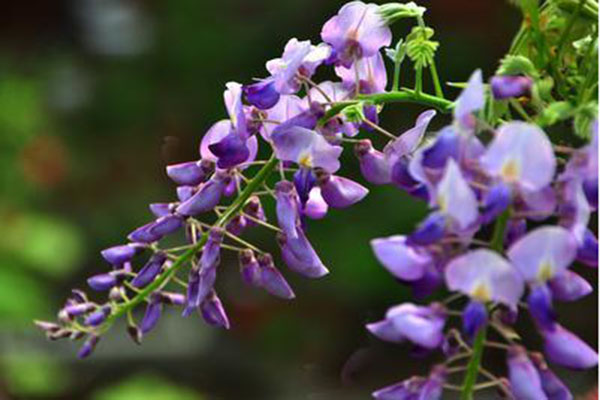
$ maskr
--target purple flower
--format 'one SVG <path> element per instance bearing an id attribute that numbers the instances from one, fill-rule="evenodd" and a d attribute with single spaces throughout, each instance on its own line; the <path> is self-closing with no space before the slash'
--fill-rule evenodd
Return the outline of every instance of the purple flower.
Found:
<path id="1" fill-rule="evenodd" d="M 91 313 L 86 317 L 84 321 L 84 325 L 89 326 L 96 327 L 100 325 L 105 321 L 109 314 L 110 314 L 111 310 L 110 306 L 104 306 L 99 308 L 95 311 Z"/>
<path id="2" fill-rule="evenodd" d="M 436 188 L 434 201 L 438 208 L 440 213 L 448 217 L 458 230 L 464 230 L 468 228 L 477 221 L 479 215 L 478 210 L 478 203 L 475 194 L 463 176 L 458 165 L 453 159 L 449 159 L 443 176 Z"/>
<path id="3" fill-rule="evenodd" d="M 296 163 L 301 166 L 308 168 L 320 167 L 329 172 L 336 172 L 340 167 L 340 163 L 338 159 L 342 152 L 343 148 L 329 144 L 324 138 L 315 131 L 298 126 L 290 126 L 285 129 L 275 130 L 271 135 L 276 156 L 282 161 L 288 161 Z"/>
<path id="4" fill-rule="evenodd" d="M 547 396 L 549 400 L 572 400 L 573 397 L 568 388 L 564 384 L 548 367 L 541 354 L 536 353 L 531 355 L 531 358 L 538 372 L 541 382 L 543 391 Z"/>
<path id="5" fill-rule="evenodd" d="M 442 365 L 438 365 L 433 368 L 430 374 L 427 378 L 417 377 L 413 377 L 409 379 L 384 388 L 380 389 L 373 393 L 373 397 L 378 400 L 437 400 L 441 399 L 444 384 L 447 378 L 446 367 Z"/>
<path id="6" fill-rule="evenodd" d="M 524 76 L 493 76 L 490 83 L 492 93 L 495 99 L 499 100 L 524 96 L 529 94 L 533 85 L 533 81 L 531 78 Z"/>
<path id="7" fill-rule="evenodd" d="M 322 44 L 314 46 L 308 41 L 299 41 L 295 38 L 291 38 L 286 45 L 282 57 L 268 61 L 266 65 L 267 70 L 271 73 L 274 84 L 274 89 L 281 94 L 292 94 L 297 92 L 300 88 L 301 82 L 298 75 L 310 78 L 314 73 L 317 67 L 323 63 L 329 56 L 331 51 L 328 45 Z"/>
<path id="8" fill-rule="evenodd" d="M 574 236 L 578 243 L 583 243 L 591 213 L 591 208 L 586 198 L 580 178 L 571 179 L 563 183 L 561 187 L 561 200 L 558 208 L 559 220 L 560 225 L 568 229 Z"/>
<path id="9" fill-rule="evenodd" d="M 454 118 L 460 128 L 469 132 L 473 130 L 476 122 L 473 113 L 483 108 L 485 103 L 484 88 L 481 70 L 475 70 L 469 79 L 466 87 L 459 96 L 455 103 L 454 114 Z"/>
<path id="10" fill-rule="evenodd" d="M 387 84 L 387 74 L 383 58 L 381 53 L 377 53 L 372 56 L 356 60 L 349 69 L 343 66 L 339 66 L 335 68 L 335 72 L 342 80 L 343 87 L 350 93 L 355 93 L 357 89 L 356 86 L 358 78 L 358 92 L 364 94 L 383 93 Z"/>
<path id="11" fill-rule="evenodd" d="M 293 184 L 299 197 L 300 203 L 304 206 L 308 200 L 310 191 L 315 187 L 316 181 L 316 177 L 313 170 L 305 167 L 301 167 L 294 173 L 293 180 Z"/>
<path id="12" fill-rule="evenodd" d="M 291 119 L 297 116 L 307 109 L 306 104 L 304 100 L 294 95 L 282 95 L 278 103 L 270 109 L 266 111 L 267 117 L 270 121 L 274 121 L 282 123 Z M 262 136 L 266 141 L 270 142 L 270 136 L 272 132 L 278 125 L 273 123 L 265 123 L 260 132 Z"/>
<path id="13" fill-rule="evenodd" d="M 218 204 L 230 179 L 229 175 L 225 174 L 217 173 L 207 182 L 201 185 L 199 190 L 191 197 L 180 204 L 176 209 L 177 213 L 186 216 L 191 216 L 210 211 Z"/>
<path id="14" fill-rule="evenodd" d="M 391 44 L 392 36 L 389 28 L 378 12 L 379 6 L 375 4 L 368 4 L 358 1 L 354 1 L 344 5 L 339 11 L 337 15 L 328 20 L 323 27 L 321 34 L 323 41 L 331 45 L 340 63 L 348 68 L 355 60 L 375 55 L 382 48 Z"/>
<path id="15" fill-rule="evenodd" d="M 159 295 L 152 295 L 151 299 L 146 308 L 144 316 L 140 325 L 141 334 L 145 334 L 151 331 L 155 327 L 159 320 L 162 313 L 163 304 Z"/>
<path id="16" fill-rule="evenodd" d="M 426 110 L 418 116 L 414 127 L 404 132 L 396 139 L 388 143 L 383 151 L 390 158 L 392 162 L 398 158 L 401 157 L 407 156 L 413 153 L 421 142 L 430 122 L 436 115 L 436 110 Z"/>
<path id="17" fill-rule="evenodd" d="M 593 292 L 593 287 L 586 280 L 576 273 L 569 270 L 565 270 L 557 275 L 548 282 L 553 298 L 560 301 L 575 301 Z"/>
<path id="18" fill-rule="evenodd" d="M 177 215 L 167 215 L 159 218 L 153 223 L 149 229 L 151 233 L 158 235 L 161 237 L 168 235 L 175 232 L 180 229 L 183 225 L 183 220 L 181 216 Z"/>
<path id="19" fill-rule="evenodd" d="M 153 203 L 149 205 L 150 210 L 154 216 L 158 218 L 169 215 L 174 211 L 174 204 L 176 203 Z"/>
<path id="20" fill-rule="evenodd" d="M 313 187 L 309 193 L 309 197 L 303 209 L 303 215 L 305 215 L 312 219 L 321 219 L 327 214 L 328 210 L 328 205 L 323 198 L 321 193 L 321 189 L 317 187 Z"/>
<path id="21" fill-rule="evenodd" d="M 128 261 L 132 259 L 136 252 L 136 247 L 129 245 L 121 245 L 117 246 L 111 247 L 101 251 L 101 254 L 104 259 L 114 266 L 119 266 Z"/>
<path id="22" fill-rule="evenodd" d="M 312 278 L 319 278 L 329 273 L 328 269 L 326 268 L 321 260 L 306 237 L 302 229 L 298 229 L 296 238 L 291 238 L 282 233 L 278 235 L 278 242 L 281 248 L 282 257 L 287 266 L 294 271 L 307 277 Z"/>
<path id="23" fill-rule="evenodd" d="M 360 201 L 369 193 L 368 189 L 357 183 L 349 179 L 339 176 L 332 175 L 326 172 L 322 171 L 317 177 L 318 183 L 321 190 L 321 194 L 326 203 L 331 207 L 336 208 L 347 208 Z"/>
<path id="24" fill-rule="evenodd" d="M 493 221 L 511 204 L 512 196 L 510 188 L 506 185 L 502 183 L 498 183 L 490 188 L 484 196 L 483 203 L 483 208 L 481 217 L 481 221 L 483 224 L 487 224 Z"/>
<path id="25" fill-rule="evenodd" d="M 433 261 L 432 256 L 426 251 L 416 247 L 407 244 L 406 236 L 397 235 L 386 238 L 372 239 L 371 244 L 372 248 L 378 260 L 391 274 L 400 279 L 407 281 L 413 281 L 421 279 L 425 274 L 427 268 Z"/>
<path id="26" fill-rule="evenodd" d="M 93 289 L 97 291 L 105 291 L 110 289 L 118 283 L 118 279 L 114 274 L 108 273 L 101 274 L 95 275 L 87 279 L 88 285 Z"/>
<path id="27" fill-rule="evenodd" d="M 209 160 L 198 161 L 186 162 L 167 166 L 166 169 L 167 174 L 173 181 L 179 185 L 184 185 L 195 186 L 206 180 L 208 176 L 214 169 L 214 163 Z"/>
<path id="28" fill-rule="evenodd" d="M 486 306 L 482 303 L 478 301 L 471 301 L 465 308 L 463 311 L 463 330 L 466 336 L 469 340 L 473 340 L 473 339 L 481 327 L 482 327 L 487 323 L 488 319 Z"/>
<path id="29" fill-rule="evenodd" d="M 239 255 L 240 273 L 243 281 L 248 284 L 252 286 L 259 287 L 261 286 L 261 269 L 255 256 L 253 251 L 249 249 L 244 249 L 246 250 L 241 251 Z"/>
<path id="30" fill-rule="evenodd" d="M 275 89 L 275 79 L 269 78 L 250 85 L 245 85 L 243 89 L 246 99 L 250 104 L 261 110 L 266 110 L 275 106 L 280 99 L 280 93 Z"/>
<path id="31" fill-rule="evenodd" d="M 518 121 L 504 123 L 498 130 L 491 143 L 480 161 L 482 166 L 491 176 L 501 178 L 506 184 L 515 184 L 527 190 L 534 191 L 541 189 L 549 185 L 553 178 L 556 167 L 556 161 L 550 140 L 538 126 Z"/>
<path id="32" fill-rule="evenodd" d="M 426 219 L 420 223 L 416 230 L 408 236 L 407 241 L 408 245 L 416 245 L 425 246 L 437 242 L 444 237 L 446 225 L 446 217 L 437 211 L 428 215 Z"/>
<path id="33" fill-rule="evenodd" d="M 83 359 L 88 357 L 91 355 L 100 339 L 98 336 L 92 334 L 88 338 L 84 343 L 77 354 L 78 358 Z"/>
<path id="34" fill-rule="evenodd" d="M 261 286 L 271 294 L 286 299 L 292 299 L 296 296 L 293 291 L 285 279 L 275 267 L 273 261 L 272 256 L 268 254 L 262 254 L 258 256 L 258 260 L 260 268 L 260 276 Z"/>
<path id="35" fill-rule="evenodd" d="M 445 310 L 442 305 L 435 303 L 428 306 L 420 306 L 410 303 L 405 303 L 388 309 L 384 320 L 366 325 L 367 329 L 373 334 L 383 340 L 394 342 L 402 342 L 407 340 L 421 347 L 428 349 L 433 349 L 438 347 L 442 344 L 443 338 L 443 329 L 445 324 L 446 316 Z"/>
<path id="36" fill-rule="evenodd" d="M 369 139 L 364 139 L 355 145 L 355 153 L 358 158 L 362 175 L 370 183 L 379 185 L 391 183 L 391 167 L 388 158 L 384 153 L 374 149 Z"/>
<path id="37" fill-rule="evenodd" d="M 538 399 L 542 400 L 547 398 L 543 390 L 541 380 L 537 370 L 529 358 L 525 349 L 520 346 L 512 346 L 509 350 L 507 355 L 508 373 L 511 390 L 516 399 Z"/>
<path id="38" fill-rule="evenodd" d="M 523 280 L 514 267 L 497 253 L 486 249 L 476 249 L 455 258 L 445 267 L 445 281 L 450 290 L 461 292 L 480 302 L 492 301 L 505 304 L 511 308 L 515 308 L 524 291 Z"/>
<path id="39" fill-rule="evenodd" d="M 591 368 L 597 365 L 598 361 L 598 356 L 596 352 L 584 342 L 575 335 L 556 323 L 554 328 L 541 331 L 544 341 L 544 351 L 549 361 L 562 366 L 573 369 L 584 369 Z"/>
<path id="40" fill-rule="evenodd" d="M 300 221 L 299 209 L 300 205 L 298 196 L 292 182 L 286 181 L 280 181 L 275 185 L 276 207 L 276 212 L 279 226 L 288 238 L 293 239 L 298 238 L 298 233 Z"/>
<path id="41" fill-rule="evenodd" d="M 153 281 L 160 272 L 164 263 L 166 260 L 166 255 L 161 252 L 154 254 L 142 268 L 131 282 L 131 285 L 135 287 L 140 288 L 144 287 Z"/>
<path id="42" fill-rule="evenodd" d="M 573 237 L 568 231 L 563 228 L 552 226 L 545 226 L 534 230 L 523 237 L 513 244 L 506 253 L 512 263 L 519 271 L 525 281 L 532 283 L 544 283 L 555 276 L 568 268 L 575 258 L 577 245 Z"/>
<path id="43" fill-rule="evenodd" d="M 85 302 L 83 303 L 69 304 L 62 309 L 60 313 L 65 313 L 69 319 L 70 318 L 84 314 L 93 310 L 96 308 L 94 304 L 90 302 Z"/>
<path id="44" fill-rule="evenodd" d="M 257 196 L 251 196 L 244 207 L 243 213 L 252 218 L 260 221 L 264 221 L 266 220 L 264 212 L 260 200 Z M 256 225 L 258 223 L 248 218 L 247 227 L 251 227 Z"/>
<path id="45" fill-rule="evenodd" d="M 230 325 L 229 320 L 226 313 L 221 301 L 213 289 L 206 297 L 202 302 L 200 306 L 200 312 L 202 316 L 206 323 L 213 326 L 222 328 L 229 329 Z"/>
<path id="46" fill-rule="evenodd" d="M 588 229 L 584 234 L 583 241 L 578 248 L 577 253 L 577 261 L 588 266 L 598 268 L 598 240 L 594 234 Z"/>
<path id="47" fill-rule="evenodd" d="M 554 326 L 556 315 L 552 306 L 552 294 L 547 285 L 537 285 L 531 289 L 531 291 L 527 298 L 528 310 L 531 315 L 540 328 L 550 329 Z"/>

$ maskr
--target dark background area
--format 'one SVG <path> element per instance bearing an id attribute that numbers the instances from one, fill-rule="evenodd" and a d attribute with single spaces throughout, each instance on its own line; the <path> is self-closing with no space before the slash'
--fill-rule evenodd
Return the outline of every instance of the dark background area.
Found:
<path id="1" fill-rule="evenodd" d="M 99 255 L 101 249 L 121 242 L 127 233 L 149 219 L 148 203 L 174 198 L 174 187 L 163 172 L 166 164 L 197 159 L 200 139 L 213 122 L 226 116 L 221 94 L 227 81 L 246 82 L 265 75 L 264 62 L 279 55 L 290 37 L 318 42 L 321 26 L 345 2 L 328 0 L 119 1 L 115 0 L 40 1 L 3 1 L 0 17 L 0 221 L 0 399 L 93 399 L 97 400 L 236 399 L 363 399 L 374 389 L 426 371 L 436 356 L 423 360 L 408 357 L 408 347 L 387 345 L 367 335 L 364 324 L 381 318 L 388 307 L 409 299 L 411 293 L 393 279 L 373 258 L 368 241 L 375 237 L 409 232 L 426 213 L 426 207 L 392 188 L 374 188 L 368 198 L 349 210 L 331 212 L 325 220 L 310 222 L 309 237 L 332 273 L 323 279 L 310 281 L 285 272 L 298 297 L 287 303 L 245 287 L 238 279 L 236 257 L 224 257 L 217 286 L 233 325 L 229 332 L 209 328 L 196 317 L 180 318 L 178 310 L 170 310 L 140 348 L 131 342 L 120 323 L 105 336 L 91 360 L 77 361 L 73 343 L 48 343 L 32 324 L 31 319 L 53 319 L 71 287 L 83 287 L 87 276 L 107 269 Z M 443 81 L 465 81 L 476 67 L 490 77 L 520 24 L 519 10 L 500 0 L 423 1 L 428 10 L 426 17 L 441 44 L 436 62 Z M 597 343 L 597 298 L 593 297 L 559 308 L 563 323 L 590 343 Z M 411 126 L 421 107 L 394 104 L 384 110 L 383 127 L 398 133 Z M 596 371 L 572 375 L 561 373 L 580 394 L 594 387 Z M 254 230 L 248 237 L 263 248 L 279 253 L 271 234 Z M 351 151 L 344 152 L 344 168 L 356 177 L 356 163 Z M 493 354 L 490 361 L 502 370 L 502 354 Z M 410 71 L 404 67 L 401 83 L 411 85 Z M 449 121 L 437 116 L 432 127 L 438 128 Z M 399 24 L 394 33 L 408 32 L 408 26 Z M 453 99 L 457 92 L 446 87 L 446 93 Z M 532 345 L 540 345 L 537 336 L 532 332 Z M 595 272 L 585 276 L 595 282 Z"/>

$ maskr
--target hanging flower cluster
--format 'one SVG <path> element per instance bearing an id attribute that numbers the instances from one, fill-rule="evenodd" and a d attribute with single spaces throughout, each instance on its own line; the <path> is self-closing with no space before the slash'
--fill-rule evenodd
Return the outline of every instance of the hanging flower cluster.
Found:
<path id="1" fill-rule="evenodd" d="M 550 140 L 538 126 L 520 121 L 507 122 L 488 132 L 493 137 L 485 144 L 478 138 L 475 112 L 484 107 L 484 88 L 480 71 L 475 71 L 456 103 L 453 124 L 442 129 L 430 141 L 390 166 L 392 183 L 414 195 L 425 199 L 433 210 L 412 233 L 373 240 L 372 247 L 378 260 L 394 277 L 412 287 L 416 298 L 421 298 L 443 287 L 457 294 L 449 297 L 446 304 L 436 303 L 426 306 L 405 303 L 391 308 L 383 320 L 366 325 L 370 332 L 381 339 L 392 342 L 410 342 L 423 350 L 441 349 L 449 359 L 445 364 L 436 366 L 426 384 L 414 385 L 411 379 L 375 392 L 377 399 L 405 399 L 443 385 L 449 375 L 441 372 L 451 364 L 471 354 L 473 342 L 485 341 L 485 327 L 492 326 L 508 343 L 483 343 L 506 349 L 509 374 L 508 382 L 498 381 L 504 390 L 518 399 L 570 398 L 553 396 L 558 384 L 565 397 L 568 391 L 549 370 L 539 354 L 532 357 L 513 337 L 504 335 L 522 311 L 531 317 L 544 341 L 544 351 L 548 361 L 567 368 L 582 369 L 597 366 L 597 353 L 558 322 L 552 303 L 575 301 L 592 293 L 592 286 L 571 267 L 576 262 L 597 269 L 598 238 L 588 229 L 591 212 L 597 210 L 597 124 L 593 129 L 591 143 L 580 149 L 570 151 L 565 166 L 558 169 L 557 156 Z M 444 335 L 447 319 L 454 316 L 462 318 L 462 333 L 459 348 L 447 345 L 458 337 L 454 329 Z M 469 299 L 461 311 L 450 310 L 448 304 L 463 298 Z"/>
<path id="2" fill-rule="evenodd" d="M 105 302 L 93 301 L 84 291 L 74 290 L 54 322 L 36 322 L 50 339 L 85 339 L 78 356 L 89 357 L 99 340 L 117 318 L 127 316 L 129 333 L 137 343 L 157 325 L 165 306 L 180 306 L 183 317 L 198 313 L 207 324 L 228 329 L 231 324 L 215 289 L 222 251 L 234 251 L 238 254 L 242 281 L 284 299 L 294 299 L 293 290 L 275 264 L 274 257 L 241 237 L 252 228 L 272 229 L 283 263 L 292 271 L 308 278 L 320 278 L 329 272 L 307 236 L 308 220 L 324 218 L 330 208 L 347 208 L 362 200 L 369 192 L 362 184 L 338 174 L 344 145 L 353 147 L 364 180 L 374 185 L 392 185 L 429 204 L 432 212 L 409 234 L 376 239 L 371 242 L 376 258 L 396 279 L 412 287 L 416 300 L 442 289 L 453 292 L 447 300 L 424 305 L 405 303 L 390 308 L 383 320 L 366 325 L 369 332 L 385 341 L 412 343 L 421 353 L 441 350 L 447 361 L 434 367 L 428 377 L 415 377 L 374 392 L 375 399 L 440 399 L 444 388 L 460 390 L 468 396 L 475 390 L 496 386 L 515 399 L 570 399 L 569 391 L 550 370 L 545 361 L 577 370 L 597 365 L 597 353 L 558 322 L 553 303 L 575 301 L 591 293 L 593 287 L 575 271 L 574 263 L 597 268 L 598 239 L 588 226 L 593 212 L 597 211 L 598 175 L 598 124 L 591 123 L 590 142 L 577 149 L 554 145 L 540 126 L 530 121 L 512 120 L 495 116 L 494 106 L 510 104 L 527 117 L 517 100 L 538 93 L 537 77 L 520 69 L 497 73 L 486 87 L 480 70 L 474 71 L 456 102 L 445 100 L 433 60 L 438 44 L 423 19 L 425 9 L 412 3 L 377 5 L 354 1 L 343 6 L 322 28 L 321 43 L 289 39 L 281 56 L 266 63 L 267 76 L 251 84 L 228 82 L 223 96 L 228 118 L 215 123 L 202 137 L 198 160 L 168 166 L 165 173 L 176 183 L 176 201 L 150 204 L 153 220 L 129 233 L 128 242 L 101 251 L 111 269 L 87 279 L 92 291 L 109 292 Z M 397 136 L 378 125 L 382 104 L 403 101 L 429 105 L 410 129 Z M 526 350 L 512 327 L 523 313 L 531 316 L 543 340 L 545 356 Z M 499 379 L 479 365 L 485 346 L 507 351 L 508 379 Z M 415 89 L 398 89 L 400 66 L 406 56 L 415 65 Z M 418 23 L 392 50 L 391 23 L 409 18 Z M 436 112 L 453 113 L 453 122 L 434 134 L 425 135 Z M 330 67 L 339 79 L 316 83 L 313 78 L 320 67 Z M 430 71 L 436 95 L 422 93 L 422 78 L 424 69 Z M 393 90 L 389 91 L 383 49 L 394 63 Z M 361 131 L 367 135 L 382 134 L 387 142 L 379 151 L 368 138 L 357 138 Z M 275 201 L 275 214 L 268 217 L 261 204 L 270 198 Z M 463 386 L 452 385 L 453 373 L 466 371 Z M 506 343 L 488 341 L 486 335 L 490 326 Z M 271 149 L 271 157 L 262 161 L 257 158 L 260 146 Z M 136 321 L 132 312 L 138 307 L 146 307 L 141 321 Z M 462 318 L 461 332 L 451 327 L 451 317 Z M 168 247 L 174 236 L 186 241 L 181 246 Z M 449 307 L 462 301 L 464 305 L 460 311 Z M 479 373 L 491 380 L 477 384 Z M 466 367 L 452 364 L 469 359 Z"/>

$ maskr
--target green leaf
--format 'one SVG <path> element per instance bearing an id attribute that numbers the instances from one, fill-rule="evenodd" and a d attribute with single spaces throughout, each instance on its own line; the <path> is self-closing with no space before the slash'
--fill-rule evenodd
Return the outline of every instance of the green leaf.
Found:
<path id="1" fill-rule="evenodd" d="M 435 53 L 439 45 L 439 42 L 424 39 L 420 40 L 416 39 L 418 40 L 413 40 L 407 43 L 407 54 L 410 59 L 414 63 L 415 69 L 420 69 L 428 66 L 434 61 Z"/>
<path id="2" fill-rule="evenodd" d="M 578 109 L 575 115 L 574 120 L 574 127 L 576 135 L 586 140 L 591 138 L 591 124 L 597 119 L 598 113 L 598 103 L 594 101 L 591 101 Z"/>
<path id="3" fill-rule="evenodd" d="M 360 102 L 349 106 L 343 109 L 342 114 L 344 115 L 348 122 L 354 122 L 358 123 L 363 121 L 366 118 L 363 111 L 364 107 L 364 103 Z"/>
<path id="4" fill-rule="evenodd" d="M 101 390 L 92 396 L 92 400 L 171 400 L 175 399 L 180 400 L 200 400 L 204 397 L 196 393 L 192 390 L 170 382 L 159 376 L 147 374 L 136 376 L 111 387 Z"/>
<path id="5" fill-rule="evenodd" d="M 572 117 L 574 111 L 573 106 L 569 103 L 565 101 L 560 101 L 549 104 L 546 108 L 544 108 L 537 122 L 542 126 L 548 126 L 567 119 Z"/>
<path id="6" fill-rule="evenodd" d="M 379 12 L 382 17 L 388 25 L 390 25 L 399 20 L 409 18 L 421 18 L 426 11 L 425 7 L 418 6 L 415 2 L 410 2 L 408 3 L 389 3 L 379 6 Z"/>
<path id="7" fill-rule="evenodd" d="M 406 46 L 403 39 L 400 39 L 394 49 L 390 48 L 386 48 L 385 50 L 386 56 L 396 64 L 401 64 L 403 61 L 406 55 Z"/>
<path id="8" fill-rule="evenodd" d="M 520 55 L 507 55 L 500 61 L 500 65 L 496 73 L 499 75 L 524 75 L 536 78 L 540 76 L 534 65 L 532 61 L 528 58 L 524 56 Z"/>

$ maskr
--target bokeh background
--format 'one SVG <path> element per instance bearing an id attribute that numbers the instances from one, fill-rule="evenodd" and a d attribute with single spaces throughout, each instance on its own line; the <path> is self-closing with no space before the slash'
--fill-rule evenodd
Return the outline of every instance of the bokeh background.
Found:
<path id="1" fill-rule="evenodd" d="M 92 359 L 78 361 L 72 343 L 48 343 L 32 324 L 31 319 L 52 319 L 71 288 L 84 286 L 86 276 L 106 269 L 97 252 L 120 241 L 127 233 L 150 218 L 145 204 L 173 198 L 173 186 L 164 175 L 165 164 L 196 159 L 201 134 L 225 114 L 222 98 L 225 81 L 246 82 L 265 75 L 264 61 L 278 56 L 289 37 L 318 41 L 321 26 L 344 2 L 336 0 L 218 0 L 137 1 L 131 0 L 3 1 L 0 16 L 0 366 L 0 399 L 186 400 L 213 399 L 365 399 L 373 389 L 424 371 L 436 357 L 425 360 L 409 358 L 406 347 L 388 345 L 368 336 L 363 324 L 381 318 L 386 308 L 409 298 L 410 294 L 375 262 L 367 242 L 373 237 L 408 232 L 425 213 L 425 206 L 390 188 L 377 188 L 363 203 L 343 212 L 332 211 L 326 219 L 310 225 L 310 237 L 332 274 L 316 282 L 286 273 L 298 296 L 294 302 L 284 302 L 245 287 L 239 282 L 235 257 L 224 258 L 218 287 L 234 327 L 229 331 L 212 330 L 196 318 L 181 319 L 177 310 L 169 311 L 140 348 L 132 343 L 119 324 L 104 338 Z M 464 81 L 477 66 L 489 77 L 521 22 L 518 10 L 501 0 L 435 0 L 423 2 L 429 9 L 426 17 L 442 44 L 438 52 L 438 68 L 444 81 Z M 591 343 L 597 343 L 597 299 L 593 297 L 559 309 L 569 327 Z M 398 133 L 411 125 L 420 108 L 398 104 L 385 110 L 385 127 Z M 559 371 L 580 395 L 595 388 L 596 371 L 573 375 Z M 253 231 L 249 238 L 278 253 L 270 234 Z M 345 169 L 357 168 L 350 151 L 346 151 Z M 442 117 L 436 119 L 434 128 L 448 122 Z M 501 354 L 492 357 L 502 369 Z M 412 82 L 403 74 L 402 82 Z"/>

